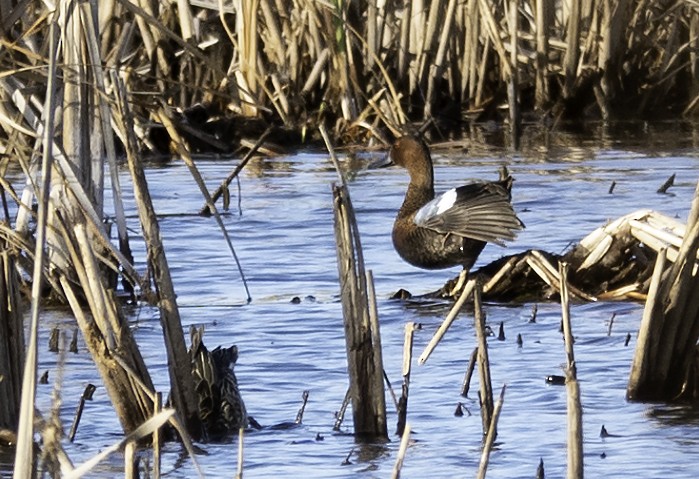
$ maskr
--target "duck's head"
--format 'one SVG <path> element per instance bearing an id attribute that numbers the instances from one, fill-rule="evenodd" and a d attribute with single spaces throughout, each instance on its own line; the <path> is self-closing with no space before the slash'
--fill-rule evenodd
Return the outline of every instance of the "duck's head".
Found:
<path id="1" fill-rule="evenodd" d="M 433 183 L 433 167 L 429 149 L 422 139 L 417 136 L 408 134 L 398 138 L 393 144 L 388 155 L 388 162 L 386 166 L 396 165 L 407 169 L 411 178 L 411 183 L 427 186 L 431 188 Z"/>

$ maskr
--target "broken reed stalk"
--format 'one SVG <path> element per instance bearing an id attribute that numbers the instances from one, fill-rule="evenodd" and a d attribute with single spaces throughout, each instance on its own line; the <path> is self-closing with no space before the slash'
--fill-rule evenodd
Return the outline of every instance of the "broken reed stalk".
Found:
<path id="1" fill-rule="evenodd" d="M 344 398 L 340 408 L 336 413 L 336 419 L 333 427 L 333 431 L 340 431 L 341 425 L 344 419 L 344 416 L 346 412 L 347 407 L 351 399 L 351 388 L 348 387 Z"/>
<path id="2" fill-rule="evenodd" d="M 485 479 L 490 455 L 497 433 L 497 424 L 504 401 L 504 397 L 506 388 L 504 384 L 500 393 L 499 398 L 494 407 L 492 419 L 488 429 L 480 459 L 479 467 L 477 475 L 477 479 Z"/>
<path id="3" fill-rule="evenodd" d="M 543 111 L 549 103 L 548 72 L 548 63 L 549 37 L 548 33 L 549 29 L 549 13 L 554 6 L 553 0 L 540 0 L 536 2 L 536 59 L 535 63 L 536 71 L 536 87 L 535 100 L 536 108 Z"/>
<path id="4" fill-rule="evenodd" d="M 253 157 L 261 146 L 262 146 L 273 129 L 268 128 L 259 138 L 246 154 L 237 166 L 214 192 L 211 196 L 211 203 L 215 204 L 215 203 L 227 190 L 230 184 L 239 174 L 242 170 Z M 209 204 L 205 204 L 200 211 L 200 215 L 208 215 L 213 214 Z"/>
<path id="5" fill-rule="evenodd" d="M 493 396 L 489 360 L 485 319 L 485 315 L 482 308 L 482 286 L 479 279 L 475 279 L 476 284 L 473 292 L 474 304 L 474 320 L 478 344 L 478 350 L 477 354 L 479 375 L 479 383 L 480 389 L 479 393 L 482 424 L 482 430 L 484 438 L 487 434 L 492 422 L 493 414 Z"/>
<path id="6" fill-rule="evenodd" d="M 571 326 L 567 282 L 568 263 L 559 262 L 559 272 L 561 280 L 560 289 L 563 328 L 567 363 L 565 374 L 566 376 L 568 432 L 567 463 L 567 479 L 578 479 L 583 477 L 583 445 L 582 412 L 579 387 L 573 348 L 574 339 Z"/>
<path id="7" fill-rule="evenodd" d="M 476 346 L 471 353 L 467 369 L 462 386 L 461 394 L 463 397 L 467 397 L 469 392 L 471 379 L 474 371 L 477 358 L 478 349 Z"/>
<path id="8" fill-rule="evenodd" d="M 393 470 L 392 475 L 392 479 L 399 479 L 402 467 L 409 443 L 411 431 L 410 423 L 406 423 L 404 430 L 401 436 L 401 440 L 395 464 Z"/>
<path id="9" fill-rule="evenodd" d="M 416 322 L 408 322 L 405 327 L 403 354 L 402 373 L 403 380 L 402 385 L 402 392 L 398 404 L 398 415 L 396 435 L 402 436 L 406 425 L 408 400 L 410 379 L 412 359 L 414 333 L 417 328 Z"/>
<path id="10" fill-rule="evenodd" d="M 303 420 L 303 416 L 307 405 L 310 391 L 308 390 L 304 390 L 302 394 L 302 404 L 297 412 L 297 414 L 295 420 L 295 424 L 301 424 Z"/>
<path id="11" fill-rule="evenodd" d="M 202 177 L 191 156 L 189 147 L 179 135 L 169 115 L 169 110 L 162 107 L 156 115 L 167 130 L 175 149 L 186 165 L 204 197 L 210 212 L 212 212 L 217 223 L 222 233 L 240 274 L 242 283 L 246 294 L 246 298 L 248 303 L 252 300 L 244 272 L 227 230 Z"/>
<path id="12" fill-rule="evenodd" d="M 699 277 L 696 260 L 699 247 L 699 186 L 698 182 L 682 241 L 675 262 L 667 270 L 663 269 L 666 254 L 664 250 L 658 254 L 644 311 L 627 390 L 627 398 L 635 400 L 674 400 L 679 398 L 696 399 L 699 395 L 699 391 L 695 385 L 698 374 L 696 366 L 696 344 L 699 337 L 699 297 L 695 293 L 699 288 Z"/>
<path id="13" fill-rule="evenodd" d="M 77 222 L 68 227 L 64 221 L 60 221 L 59 228 L 64 240 L 64 246 L 75 269 L 73 275 L 77 276 L 84 298 L 79 299 L 73 282 L 63 275 L 58 279 L 83 335 L 85 342 L 99 372 L 114 408 L 124 430 L 129 433 L 141 425 L 152 412 L 152 401 L 150 392 L 153 386 L 144 362 L 127 322 L 120 309 L 113 291 L 107 289 L 98 271 L 98 264 L 90 244 L 85 224 Z M 91 314 L 86 314 L 83 308 L 86 301 Z M 135 384 L 142 384 L 145 388 L 139 388 Z"/>
<path id="14" fill-rule="evenodd" d="M 386 410 L 383 377 L 383 366 L 377 363 L 375 338 L 380 332 L 373 331 L 370 316 L 371 307 L 368 303 L 367 278 L 365 272 L 360 238 L 352 205 L 346 185 L 339 186 L 333 185 L 334 224 L 346 344 L 355 436 L 357 440 L 372 439 L 387 439 Z"/>
<path id="15" fill-rule="evenodd" d="M 79 404 L 77 408 L 75 413 L 74 418 L 68 437 L 69 442 L 73 442 L 81 419 L 85 403 L 87 400 L 91 400 L 96 388 L 93 384 L 88 384 L 80 397 Z"/>
<path id="16" fill-rule="evenodd" d="M 474 290 L 475 280 L 472 279 L 467 282 L 462 291 L 460 296 L 453 306 L 447 316 L 433 336 L 418 360 L 418 365 L 423 365 L 446 333 L 449 328 L 458 315 L 463 305 Z"/>
<path id="17" fill-rule="evenodd" d="M 202 436 L 202 427 L 199 415 L 198 402 L 191 373 L 190 360 L 186 346 L 174 288 L 164 248 L 161 241 L 160 230 L 145 176 L 140 160 L 135 148 L 135 139 L 132 130 L 125 129 L 126 147 L 128 164 L 134 187 L 134 195 L 137 203 L 141 227 L 148 250 L 149 267 L 155 283 L 161 322 L 168 360 L 168 369 L 170 377 L 172 402 L 184 422 L 189 435 L 197 439 Z M 130 124 L 131 115 L 120 80 L 114 75 L 114 85 L 119 99 L 118 104 L 123 125 Z"/>

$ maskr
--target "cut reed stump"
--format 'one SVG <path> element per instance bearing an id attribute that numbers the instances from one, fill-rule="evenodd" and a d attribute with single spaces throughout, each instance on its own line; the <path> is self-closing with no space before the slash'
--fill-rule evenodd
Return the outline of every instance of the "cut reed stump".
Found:
<path id="1" fill-rule="evenodd" d="M 382 366 L 376 338 L 378 338 L 377 321 L 373 326 L 370 317 L 370 305 L 360 239 L 353 208 L 346 185 L 333 186 L 334 212 L 334 222 L 342 303 L 355 436 L 357 440 L 388 440 Z"/>
<path id="2" fill-rule="evenodd" d="M 699 297 L 696 293 L 699 289 L 699 276 L 697 272 L 697 254 L 699 247 L 699 187 L 698 183 L 689 216 L 686 230 L 678 250 L 671 252 L 675 246 L 668 246 L 668 250 L 662 249 L 657 257 L 640 329 L 627 391 L 627 398 L 640 401 L 687 399 L 695 400 L 699 398 L 699 368 L 697 346 L 699 335 Z M 666 258 L 677 257 L 669 268 L 665 268 Z"/>

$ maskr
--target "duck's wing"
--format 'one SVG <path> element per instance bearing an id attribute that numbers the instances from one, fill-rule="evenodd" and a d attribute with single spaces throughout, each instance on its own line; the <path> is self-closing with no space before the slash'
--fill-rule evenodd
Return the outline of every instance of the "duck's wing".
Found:
<path id="1" fill-rule="evenodd" d="M 507 188 L 501 183 L 488 182 L 477 182 L 449 190 L 426 204 L 415 215 L 415 224 L 445 234 L 454 234 L 472 239 L 504 245 L 504 241 L 514 239 L 518 231 L 523 229 L 524 225 L 517 217 L 510 202 L 510 194 Z"/>

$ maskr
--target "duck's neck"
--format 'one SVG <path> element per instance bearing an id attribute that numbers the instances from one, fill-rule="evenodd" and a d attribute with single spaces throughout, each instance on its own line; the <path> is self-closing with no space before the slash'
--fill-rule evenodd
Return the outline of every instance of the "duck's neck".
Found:
<path id="1" fill-rule="evenodd" d="M 431 164 L 429 168 L 423 171 L 421 175 L 411 175 L 411 180 L 406 193 L 405 198 L 398 214 L 398 218 L 405 218 L 412 215 L 428 202 L 434 198 L 433 174 Z"/>

